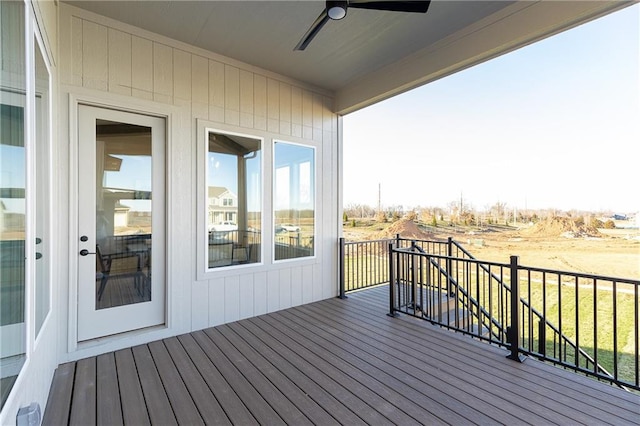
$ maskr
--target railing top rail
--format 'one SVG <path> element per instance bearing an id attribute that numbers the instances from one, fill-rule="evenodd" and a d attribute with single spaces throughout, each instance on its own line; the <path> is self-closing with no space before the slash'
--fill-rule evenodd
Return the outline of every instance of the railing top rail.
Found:
<path id="1" fill-rule="evenodd" d="M 436 240 L 429 240 L 412 238 L 400 237 L 399 240 L 404 241 L 424 242 L 431 243 L 446 244 L 449 243 L 445 240 L 446 241 Z"/>
<path id="2" fill-rule="evenodd" d="M 394 237 L 386 238 L 373 240 L 353 241 L 349 241 L 345 240 L 345 245 L 351 245 L 373 243 L 378 243 L 400 241 L 412 241 L 422 243 L 430 243 L 443 244 L 447 244 L 447 241 L 430 240 L 416 239 L 401 237 L 400 238 Z"/>
<path id="3" fill-rule="evenodd" d="M 565 276 L 578 278 L 595 279 L 603 281 L 614 281 L 617 283 L 631 284 L 633 285 L 640 286 L 640 280 L 633 279 L 629 278 L 615 277 L 599 275 L 577 272 L 557 270 L 550 269 L 546 268 L 534 267 L 519 265 L 519 269 L 533 272 L 537 272 L 549 274 L 553 274 Z"/>
<path id="4" fill-rule="evenodd" d="M 422 257 L 442 259 L 447 259 L 477 264 L 509 268 L 511 264 L 505 263 L 480 260 L 472 258 L 463 258 L 452 256 L 433 254 L 423 252 L 413 251 L 411 247 L 406 248 L 393 248 L 393 252 L 409 254 Z"/>
<path id="5" fill-rule="evenodd" d="M 456 241 L 452 239 L 451 241 L 453 244 L 454 245 L 466 255 L 473 259 L 475 259 L 476 258 L 459 243 Z"/>
<path id="6" fill-rule="evenodd" d="M 388 238 L 386 239 L 367 240 L 363 241 L 347 241 L 345 240 L 344 244 L 347 245 L 367 244 L 370 243 L 379 243 L 392 242 L 396 240 L 395 238 Z"/>
<path id="7" fill-rule="evenodd" d="M 606 276 L 569 271 L 557 270 L 545 268 L 527 266 L 518 264 L 517 267 L 519 271 L 526 271 L 537 272 L 575 278 L 592 279 L 615 282 L 619 284 L 628 284 L 640 286 L 640 280 L 628 278 Z M 426 253 L 413 251 L 409 248 L 394 248 L 393 252 L 407 253 L 412 255 L 432 258 L 447 259 L 477 264 L 508 268 L 512 266 L 508 263 L 504 263 L 488 261 L 471 258 L 460 258 L 460 257 Z"/>

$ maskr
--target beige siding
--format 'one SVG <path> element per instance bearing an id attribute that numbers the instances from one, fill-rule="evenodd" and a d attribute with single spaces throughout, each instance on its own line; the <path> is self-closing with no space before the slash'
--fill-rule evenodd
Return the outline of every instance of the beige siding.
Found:
<path id="1" fill-rule="evenodd" d="M 243 70 L 239 70 L 239 97 L 240 119 L 240 127 L 252 128 L 254 124 L 254 78 L 253 73 Z"/>
<path id="2" fill-rule="evenodd" d="M 218 122 L 224 122 L 225 111 L 224 107 L 225 103 L 225 76 L 224 71 L 225 65 L 221 62 L 210 60 L 209 63 L 209 80 L 208 84 L 209 94 L 209 119 Z"/>
<path id="3" fill-rule="evenodd" d="M 154 100 L 163 103 L 173 103 L 173 84 L 174 80 L 173 75 L 173 49 L 168 46 L 158 43 L 153 43 L 153 88 Z"/>
<path id="4" fill-rule="evenodd" d="M 188 102 L 191 101 L 192 79 L 192 58 L 189 53 L 178 49 L 173 49 L 173 88 L 174 100 L 177 104 L 182 105 L 182 101 Z"/>
<path id="5" fill-rule="evenodd" d="M 196 118 L 208 118 L 209 100 L 209 80 L 208 59 L 193 54 L 191 63 L 192 65 L 192 84 L 191 88 L 192 100 L 192 115 Z"/>
<path id="6" fill-rule="evenodd" d="M 99 96 L 100 92 L 122 95 L 126 97 L 182 107 L 188 110 L 189 122 L 182 123 L 184 140 L 172 141 L 168 162 L 173 172 L 168 175 L 167 187 L 172 195 L 168 209 L 168 241 L 174 240 L 177 248 L 169 251 L 169 293 L 179 296 L 171 298 L 169 310 L 180 310 L 176 331 L 194 330 L 269 312 L 333 296 L 336 292 L 335 255 L 338 228 L 336 191 L 337 185 L 336 165 L 337 117 L 331 110 L 333 99 L 304 85 L 213 54 L 90 14 L 62 3 L 60 32 L 61 80 L 67 86 L 90 89 Z M 193 222 L 196 206 L 196 139 L 194 124 L 198 118 L 237 128 L 240 132 L 265 137 L 265 161 L 271 149 L 272 138 L 313 145 L 317 153 L 317 258 L 274 264 L 271 260 L 271 249 L 266 246 L 262 265 L 225 271 L 208 280 L 196 281 L 196 226 Z M 271 163 L 264 161 L 265 205 L 270 206 Z M 270 220 L 270 212 L 265 212 L 265 221 Z"/>
<path id="7" fill-rule="evenodd" d="M 131 81 L 132 75 L 132 38 L 129 34 L 110 29 L 108 31 L 108 63 L 108 90 L 111 92 L 126 95 L 131 95 L 132 87 Z"/>
<path id="8" fill-rule="evenodd" d="M 153 99 L 153 46 L 153 41 L 136 36 L 132 36 L 132 95 L 137 98 L 151 100 Z"/>

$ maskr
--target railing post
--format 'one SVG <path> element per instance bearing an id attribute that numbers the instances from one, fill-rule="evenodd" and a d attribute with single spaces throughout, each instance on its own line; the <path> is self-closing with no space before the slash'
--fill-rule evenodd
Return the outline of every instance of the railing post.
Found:
<path id="1" fill-rule="evenodd" d="M 400 245 L 400 238 L 401 238 L 399 233 L 396 234 L 395 242 L 395 246 L 398 248 L 402 247 Z"/>
<path id="2" fill-rule="evenodd" d="M 412 300 L 409 306 L 413 308 L 415 316 L 417 310 L 422 309 L 418 305 L 417 276 L 417 271 L 416 258 L 415 254 L 416 248 L 416 244 L 413 239 L 411 242 L 411 247 L 410 264 L 411 270 Z"/>
<path id="3" fill-rule="evenodd" d="M 395 291 L 394 284 L 395 280 L 394 273 L 393 243 L 389 243 L 389 288 L 389 313 L 386 315 L 393 317 L 399 316 L 395 312 Z"/>
<path id="4" fill-rule="evenodd" d="M 541 319 L 538 323 L 538 337 L 539 341 L 538 346 L 538 352 L 544 357 L 546 357 L 546 326 L 545 322 Z"/>
<path id="5" fill-rule="evenodd" d="M 520 362 L 524 362 L 524 357 L 521 357 L 519 353 L 520 331 L 520 325 L 519 323 L 520 315 L 519 275 L 518 256 L 511 256 L 510 259 L 511 295 L 511 310 L 511 323 L 509 327 L 507 327 L 507 335 L 508 343 L 510 343 L 510 354 L 506 357 L 512 360 Z"/>
<path id="6" fill-rule="evenodd" d="M 339 299 L 346 299 L 347 297 L 345 294 L 345 241 L 344 237 L 340 237 L 339 240 L 339 271 L 338 269 L 339 275 Z"/>
<path id="7" fill-rule="evenodd" d="M 455 296 L 455 292 L 453 291 L 452 274 L 452 269 L 453 245 L 453 241 L 452 237 L 448 237 L 447 244 L 447 258 L 446 262 L 447 276 L 447 290 L 451 297 Z"/>

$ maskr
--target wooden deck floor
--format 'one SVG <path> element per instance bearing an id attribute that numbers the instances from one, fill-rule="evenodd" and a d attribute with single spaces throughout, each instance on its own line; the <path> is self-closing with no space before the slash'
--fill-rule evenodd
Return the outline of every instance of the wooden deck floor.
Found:
<path id="1" fill-rule="evenodd" d="M 530 359 L 520 364 L 505 358 L 507 351 L 408 317 L 392 318 L 386 316 L 386 289 L 381 288 L 348 295 L 348 300 L 332 299 L 253 318 L 62 365 L 56 372 L 42 423 L 47 425 L 130 424 L 210 424 L 263 425 L 400 424 L 589 424 L 640 424 L 640 397 L 567 371 Z"/>

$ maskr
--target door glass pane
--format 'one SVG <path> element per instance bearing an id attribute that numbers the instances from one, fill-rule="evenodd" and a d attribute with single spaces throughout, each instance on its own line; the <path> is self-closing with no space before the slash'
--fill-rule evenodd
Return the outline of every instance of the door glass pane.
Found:
<path id="1" fill-rule="evenodd" d="M 239 135 L 208 132 L 207 171 L 207 223 L 208 239 L 207 250 L 208 268 L 257 263 L 261 261 L 262 198 L 261 193 L 262 178 L 261 169 L 261 140 Z"/>
<path id="2" fill-rule="evenodd" d="M 96 309 L 100 309 L 151 301 L 152 193 L 152 133 L 150 127 L 141 126 L 104 120 L 97 120 L 96 127 Z"/>
<path id="3" fill-rule="evenodd" d="M 48 237 L 49 201 L 50 186 L 49 181 L 50 170 L 48 165 L 49 151 L 49 74 L 37 40 L 34 39 L 35 51 L 35 71 L 36 97 L 35 102 L 36 112 L 35 116 L 36 132 L 36 258 L 35 327 L 37 336 L 45 319 L 50 310 L 50 288 L 48 270 L 50 255 L 49 249 L 50 241 Z"/>
<path id="4" fill-rule="evenodd" d="M 0 85 L 0 383 L 1 405 L 3 406 L 24 363 L 26 334 L 25 321 L 25 231 L 26 205 L 25 130 L 25 64 L 24 11 L 22 2 L 0 1 Z"/>
<path id="5" fill-rule="evenodd" d="M 314 236 L 315 228 L 315 148 L 276 141 L 274 147 L 274 218 L 275 222 L 274 249 L 275 260 L 281 260 L 312 256 L 315 252 Z"/>

